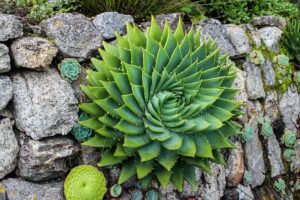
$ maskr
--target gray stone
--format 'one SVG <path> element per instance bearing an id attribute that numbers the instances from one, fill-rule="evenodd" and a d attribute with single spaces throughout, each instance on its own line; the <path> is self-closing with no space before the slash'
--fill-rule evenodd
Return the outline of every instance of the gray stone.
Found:
<path id="1" fill-rule="evenodd" d="M 41 38 L 35 37 L 26 37 L 15 40 L 12 44 L 11 47 L 12 55 L 14 59 L 15 65 L 18 67 L 22 67 L 40 71 L 44 71 L 48 70 L 48 69 L 51 64 L 53 59 L 56 55 L 58 51 L 56 47 L 46 40 Z"/>
<path id="2" fill-rule="evenodd" d="M 244 171 L 244 154 L 241 143 L 237 141 L 235 143 L 235 148 L 231 150 L 227 161 L 226 169 L 226 173 L 227 185 L 230 186 L 237 186 L 241 181 L 243 177 Z"/>
<path id="3" fill-rule="evenodd" d="M 256 65 L 252 63 L 248 62 L 245 62 L 243 66 L 245 71 L 247 72 L 247 76 L 246 85 L 248 96 L 249 99 L 257 99 L 265 97 L 265 93 L 262 80 L 260 68 Z"/>
<path id="4" fill-rule="evenodd" d="M 6 41 L 12 39 L 20 37 L 23 35 L 23 28 L 22 23 L 18 20 L 16 16 L 12 15 L 4 14 L 0 13 L 0 42 Z"/>
<path id="5" fill-rule="evenodd" d="M 250 52 L 251 50 L 251 49 L 248 37 L 246 33 L 242 27 L 240 26 L 229 24 L 231 25 L 225 25 L 226 30 L 229 37 L 232 43 L 235 48 L 237 56 L 244 55 Z"/>
<path id="6" fill-rule="evenodd" d="M 250 23 L 255 26 L 260 27 L 270 26 L 274 26 L 279 28 L 282 29 L 286 26 L 287 22 L 285 18 L 274 16 L 260 16 L 258 17 L 254 17 Z"/>
<path id="7" fill-rule="evenodd" d="M 74 93 L 69 83 L 61 78 L 56 69 L 51 68 L 46 72 L 33 72 L 35 71 L 27 72 L 28 71 L 16 73 L 12 76 L 14 91 L 14 105 L 16 125 L 19 130 L 24 132 L 29 136 L 36 140 L 47 137 L 59 134 L 61 135 L 65 135 L 69 133 L 76 122 L 78 117 L 78 111 L 77 100 L 74 95 Z"/>
<path id="8" fill-rule="evenodd" d="M 179 13 L 172 13 L 168 14 L 162 14 L 155 16 L 155 18 L 157 22 L 160 26 L 162 28 L 163 28 L 166 21 L 168 21 L 169 24 L 172 29 L 175 30 L 177 27 L 177 25 L 179 21 L 181 14 Z"/>
<path id="9" fill-rule="evenodd" d="M 8 76 L 0 75 L 0 107 L 0 111 L 4 109 L 12 98 L 13 96 L 13 88 L 12 83 L 9 77 Z"/>
<path id="10" fill-rule="evenodd" d="M 249 37 L 250 41 L 250 43 L 257 48 L 259 48 L 261 46 L 262 42 L 259 34 L 257 29 L 251 25 L 249 24 L 243 24 L 245 25 L 241 25 L 241 26 L 246 32 Z"/>
<path id="11" fill-rule="evenodd" d="M 225 169 L 223 165 L 221 165 L 213 163 L 214 164 L 211 164 L 212 171 L 211 175 L 207 174 L 204 174 L 204 178 L 205 182 L 201 184 L 199 191 L 199 196 L 201 200 L 219 200 L 223 197 L 226 184 Z"/>
<path id="12" fill-rule="evenodd" d="M 253 188 L 257 186 L 259 186 L 264 182 L 265 176 L 265 166 L 263 156 L 263 152 L 262 145 L 259 139 L 258 134 L 258 123 L 254 116 L 250 120 L 249 125 L 254 129 L 252 139 L 246 142 L 245 149 L 245 156 L 247 169 L 249 170 L 252 175 L 252 179 L 251 186 Z"/>
<path id="13" fill-rule="evenodd" d="M 278 103 L 278 99 L 277 92 L 275 90 L 271 90 L 266 92 L 266 97 L 264 103 L 264 111 L 266 116 L 273 122 L 279 117 Z"/>
<path id="14" fill-rule="evenodd" d="M 63 187 L 63 181 L 57 182 L 46 183 L 40 184 L 28 182 L 18 178 L 8 178 L 10 179 L 3 180 L 2 183 L 4 185 L 6 189 L 6 193 L 8 200 L 64 200 Z"/>
<path id="15" fill-rule="evenodd" d="M 13 131 L 12 126 L 10 119 L 6 118 L 5 118 L 1 120 L 0 121 L 0 171 L 0 180 L 8 174 L 13 171 L 17 163 L 17 159 L 19 148 L 17 141 L 17 140 Z"/>
<path id="16" fill-rule="evenodd" d="M 231 189 L 227 189 L 225 192 L 225 199 L 228 200 L 253 200 L 255 199 L 250 187 L 251 186 L 247 186 L 247 187 L 240 184 L 236 187 Z"/>
<path id="17" fill-rule="evenodd" d="M 300 113 L 300 95 L 297 91 L 297 88 L 293 85 L 288 88 L 288 89 L 282 96 L 282 97 L 279 103 L 279 109 L 284 122 L 286 127 L 287 128 L 294 132 L 297 132 L 298 125 L 297 124 L 297 120 L 299 119 Z"/>
<path id="18" fill-rule="evenodd" d="M 291 167 L 291 171 L 295 173 L 296 174 L 300 173 L 300 139 L 298 139 L 296 140 L 295 149 L 295 155 L 292 160 Z"/>
<path id="19" fill-rule="evenodd" d="M 285 173 L 284 167 L 281 156 L 281 149 L 278 141 L 277 140 L 275 135 L 274 134 L 267 138 L 268 142 L 267 140 L 268 157 L 270 162 L 271 170 L 271 177 L 275 177 Z"/>
<path id="20" fill-rule="evenodd" d="M 274 86 L 276 84 L 275 73 L 274 69 L 273 68 L 272 63 L 270 59 L 265 59 L 265 61 L 262 65 L 262 69 L 264 78 L 265 81 L 264 81 L 267 86 Z"/>
<path id="21" fill-rule="evenodd" d="M 128 22 L 133 23 L 134 21 L 133 17 L 129 15 L 121 14 L 117 12 L 105 12 L 96 16 L 92 22 L 94 25 L 100 32 L 105 39 L 111 39 L 115 38 L 115 32 L 117 32 L 121 35 L 125 34 L 126 32 L 126 22 Z"/>
<path id="22" fill-rule="evenodd" d="M 68 166 L 68 162 L 77 154 L 79 150 L 78 146 L 75 146 L 72 140 L 65 137 L 49 138 L 38 141 L 33 140 L 27 137 L 22 139 L 21 138 L 21 143 L 17 173 L 19 176 L 27 180 L 36 181 L 43 181 L 55 178 L 60 178 L 70 170 L 70 166 Z"/>
<path id="23" fill-rule="evenodd" d="M 249 100 L 248 102 L 247 100 L 247 113 L 249 118 L 255 117 L 257 116 L 262 117 L 264 114 L 263 108 L 261 104 L 258 100 L 254 100 L 254 101 Z"/>
<path id="24" fill-rule="evenodd" d="M 79 165 L 80 164 L 88 165 L 92 165 L 96 166 L 99 161 L 101 153 L 100 152 L 98 148 L 91 147 L 87 146 L 81 145 L 81 147 L 79 155 L 77 157 Z"/>
<path id="25" fill-rule="evenodd" d="M 281 37 L 282 33 L 282 32 L 279 28 L 275 27 L 265 27 L 258 30 L 258 31 L 261 38 L 266 47 L 271 51 L 275 52 L 279 52 L 279 41 Z"/>
<path id="26" fill-rule="evenodd" d="M 225 28 L 221 23 L 221 22 L 215 19 L 204 19 L 199 25 L 194 28 L 198 29 L 200 25 L 202 31 L 201 35 L 201 39 L 202 41 L 210 38 L 210 37 L 214 40 L 216 40 L 218 46 L 220 46 L 222 55 L 223 54 L 230 54 L 228 55 L 233 56 L 237 55 L 237 54 L 233 45 L 231 42 L 230 38 L 228 36 L 227 32 Z"/>
<path id="27" fill-rule="evenodd" d="M 0 43 L 0 73 L 4 73 L 10 71 L 11 67 L 10 62 L 9 50 L 8 47 L 3 44 Z"/>
<path id="28" fill-rule="evenodd" d="M 49 38 L 53 39 L 56 45 L 62 53 L 68 56 L 77 58 L 84 59 L 88 58 L 95 50 L 102 46 L 103 39 L 99 31 L 84 15 L 80 14 L 62 13 L 64 14 L 58 14 L 53 17 L 49 19 L 44 20 L 41 24 L 43 30 Z"/>

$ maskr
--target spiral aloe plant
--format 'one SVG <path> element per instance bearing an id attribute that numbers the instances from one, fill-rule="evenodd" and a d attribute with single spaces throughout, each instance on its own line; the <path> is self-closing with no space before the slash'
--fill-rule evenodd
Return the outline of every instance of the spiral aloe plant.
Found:
<path id="1" fill-rule="evenodd" d="M 284 30 L 283 37 L 283 39 L 284 43 L 290 52 L 296 59 L 299 63 L 300 61 L 300 34 L 299 36 L 300 28 L 300 20 L 294 20 L 290 21 Z"/>
<path id="2" fill-rule="evenodd" d="M 207 172 L 211 172 L 209 162 L 224 163 L 220 149 L 234 147 L 228 138 L 239 133 L 240 126 L 231 119 L 239 114 L 238 109 L 242 103 L 232 100 L 239 89 L 230 88 L 236 76 L 232 66 L 232 62 L 228 62 L 228 55 L 220 56 L 220 52 L 215 43 L 210 41 L 200 42 L 200 29 L 195 34 L 193 27 L 186 35 L 180 20 L 174 34 L 167 21 L 162 31 L 156 22 L 153 18 L 150 26 L 145 33 L 141 32 L 137 26 L 127 24 L 127 35 L 123 37 L 117 34 L 117 42 L 116 47 L 104 42 L 104 50 L 98 49 L 103 60 L 91 59 L 96 71 L 87 71 L 87 80 L 89 85 L 80 87 L 92 102 L 80 104 L 81 109 L 94 117 L 80 122 L 80 124 L 95 131 L 96 135 L 83 144 L 91 146 L 108 148 L 102 155 L 99 166 L 108 166 L 122 163 L 122 169 L 118 183 L 122 183 L 135 175 L 141 180 L 142 186 L 146 187 L 154 177 L 165 188 L 171 180 L 178 189 L 182 191 L 183 180 L 187 180 L 192 186 L 196 186 L 195 173 L 195 166 Z"/>

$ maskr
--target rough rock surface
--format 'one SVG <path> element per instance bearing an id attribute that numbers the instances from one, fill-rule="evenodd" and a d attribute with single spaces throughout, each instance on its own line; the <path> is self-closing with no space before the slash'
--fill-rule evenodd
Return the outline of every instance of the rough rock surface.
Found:
<path id="1" fill-rule="evenodd" d="M 235 188 L 231 188 L 233 189 L 227 190 L 225 192 L 225 199 L 228 200 L 253 200 L 255 199 L 250 187 L 251 186 L 244 186 L 240 184 Z"/>
<path id="2" fill-rule="evenodd" d="M 291 172 L 292 170 L 295 174 L 300 173 L 300 140 L 299 138 L 296 142 L 295 147 L 295 154 L 296 154 L 292 161 L 291 166 Z"/>
<path id="3" fill-rule="evenodd" d="M 259 17 L 254 17 L 250 23 L 255 26 L 259 27 L 270 26 L 275 26 L 281 29 L 285 27 L 287 23 L 286 19 L 280 17 L 274 16 L 261 16 Z"/>
<path id="4" fill-rule="evenodd" d="M 263 78 L 264 76 L 265 84 L 268 86 L 272 86 L 276 84 L 275 73 L 274 69 L 273 68 L 272 63 L 270 59 L 266 59 L 264 63 L 262 64 Z"/>
<path id="5" fill-rule="evenodd" d="M 237 54 L 233 45 L 231 42 L 230 38 L 228 36 L 227 32 L 225 28 L 218 20 L 214 19 L 206 19 L 202 21 L 200 25 L 202 29 L 201 38 L 202 41 L 211 37 L 212 39 L 217 41 L 217 45 L 221 47 L 221 53 L 223 54 L 227 53 L 231 56 L 233 56 L 237 55 Z M 196 26 L 195 28 L 197 29 L 198 27 Z"/>
<path id="6" fill-rule="evenodd" d="M 4 73 L 10 71 L 11 67 L 10 62 L 9 50 L 7 46 L 3 44 L 0 43 L 0 73 Z"/>
<path id="7" fill-rule="evenodd" d="M 243 177 L 244 171 L 244 155 L 241 143 L 237 141 L 236 143 L 235 141 L 235 148 L 231 150 L 227 161 L 226 169 L 226 173 L 227 185 L 230 186 L 237 186 L 241 181 Z"/>
<path id="8" fill-rule="evenodd" d="M 246 142 L 245 148 L 245 152 L 246 164 L 248 171 L 250 171 L 252 175 L 252 180 L 251 184 L 252 188 L 253 188 L 260 185 L 264 182 L 265 176 L 265 166 L 263 158 L 263 152 L 262 145 L 259 139 L 258 134 L 258 123 L 255 118 L 256 117 L 252 117 L 249 123 L 250 126 L 254 129 L 252 139 Z"/>
<path id="9" fill-rule="evenodd" d="M 0 180 L 9 173 L 13 171 L 17 163 L 17 157 L 19 149 L 18 143 L 12 128 L 12 125 L 9 118 L 5 118 L 1 120 L 0 121 L 0 162 Z"/>
<path id="10" fill-rule="evenodd" d="M 82 14 L 77 14 L 65 13 L 63 14 L 58 14 L 51 18 L 46 20 L 42 21 L 41 25 L 43 30 L 49 38 L 53 39 L 56 45 L 60 51 L 68 56 L 73 57 L 84 59 L 88 58 L 96 49 L 102 46 L 103 39 L 98 29 Z"/>
<path id="11" fill-rule="evenodd" d="M 157 22 L 160 26 L 162 28 L 164 27 L 165 21 L 168 21 L 169 24 L 172 29 L 175 30 L 177 27 L 178 22 L 181 15 L 180 13 L 171 13 L 169 14 L 162 14 L 155 16 L 155 18 Z"/>
<path id="12" fill-rule="evenodd" d="M 278 96 L 276 91 L 275 90 L 271 90 L 266 92 L 266 96 L 264 104 L 264 111 L 266 116 L 273 122 L 277 119 L 279 115 L 278 104 Z"/>
<path id="13" fill-rule="evenodd" d="M 128 22 L 133 23 L 134 21 L 133 16 L 121 14 L 117 12 L 105 12 L 96 16 L 92 22 L 94 25 L 100 32 L 105 39 L 111 39 L 115 38 L 115 32 L 117 32 L 121 35 L 122 35 L 126 33 L 126 22 Z"/>
<path id="14" fill-rule="evenodd" d="M 271 177 L 275 177 L 285 173 L 284 167 L 281 156 L 281 149 L 278 141 L 277 140 L 275 135 L 273 134 L 272 136 L 268 137 L 267 145 L 268 153 L 268 157 L 270 162 L 271 172 Z"/>
<path id="15" fill-rule="evenodd" d="M 297 120 L 299 119 L 300 113 L 300 93 L 299 95 L 295 86 L 292 86 L 288 88 L 288 89 L 282 96 L 281 101 L 280 99 L 279 106 L 280 112 L 283 118 L 286 128 L 290 129 L 292 131 L 296 132 L 297 130 Z"/>
<path id="16" fill-rule="evenodd" d="M 72 140 L 65 137 L 58 137 L 56 138 L 49 138 L 37 141 L 27 138 L 22 139 L 21 143 L 17 173 L 22 178 L 33 181 L 43 181 L 55 178 L 59 178 L 63 176 L 67 172 L 71 169 L 68 163 L 78 152 L 79 148 L 75 146 Z"/>
<path id="17" fill-rule="evenodd" d="M 282 32 L 279 28 L 275 27 L 265 27 L 258 30 L 260 36 L 263 42 L 268 49 L 274 52 L 278 52 L 279 50 L 279 40 L 282 34 Z"/>
<path id="18" fill-rule="evenodd" d="M 6 193 L 8 200 L 63 200 L 65 199 L 63 193 L 63 181 L 59 182 L 40 184 L 33 183 L 25 181 L 21 179 L 15 178 L 8 178 L 10 179 L 3 180 L 2 183 L 5 187 L 6 189 Z"/>
<path id="19" fill-rule="evenodd" d="M 20 37 L 23 35 L 23 28 L 22 23 L 18 20 L 16 16 L 0 13 L 0 42 L 6 41 L 12 39 Z"/>
<path id="20" fill-rule="evenodd" d="M 82 145 L 80 151 L 79 155 L 77 156 L 78 160 L 78 163 L 82 164 L 91 165 L 95 165 L 99 162 L 100 158 L 99 155 L 101 154 L 98 148 L 95 148 Z"/>
<path id="21" fill-rule="evenodd" d="M 243 55 L 248 53 L 252 50 L 251 49 L 248 37 L 246 33 L 242 27 L 241 26 L 233 25 L 225 25 L 226 30 L 229 37 L 232 43 L 235 48 L 237 56 L 238 55 Z"/>
<path id="22" fill-rule="evenodd" d="M 11 46 L 12 55 L 14 59 L 15 64 L 17 67 L 21 67 L 42 71 L 47 71 L 53 59 L 56 55 L 58 51 L 58 50 L 55 46 L 51 44 L 46 40 L 41 38 L 35 37 L 25 37 L 14 41 Z"/>
<path id="23" fill-rule="evenodd" d="M 251 25 L 249 24 L 243 24 L 245 25 L 240 25 L 246 32 L 247 33 L 248 33 L 249 38 L 252 43 L 253 46 L 257 48 L 259 48 L 261 46 L 262 42 L 259 34 L 257 29 Z"/>
<path id="24" fill-rule="evenodd" d="M 47 137 L 59 134 L 64 135 L 68 134 L 76 122 L 78 113 L 77 100 L 74 95 L 74 93 L 69 83 L 61 78 L 56 69 L 50 69 L 46 72 L 22 72 L 12 75 L 14 91 L 14 104 L 16 125 L 18 129 L 25 132 L 29 136 L 36 140 Z"/>
<path id="25" fill-rule="evenodd" d="M 6 200 L 6 191 L 4 186 L 2 186 L 4 185 L 0 183 L 0 200 Z"/>
<path id="26" fill-rule="evenodd" d="M 12 99 L 13 95 L 13 88 L 12 83 L 9 77 L 8 76 L 0 75 L 0 107 L 0 111 L 5 108 L 10 100 Z"/>
<path id="27" fill-rule="evenodd" d="M 245 71 L 247 72 L 247 77 L 246 84 L 248 96 L 249 99 L 257 99 L 265 97 L 265 90 L 264 90 L 262 78 L 260 68 L 256 65 L 249 62 L 245 62 L 243 66 Z"/>
<path id="28" fill-rule="evenodd" d="M 200 195 L 200 199 L 205 200 L 220 200 L 222 196 L 223 197 L 226 184 L 225 169 L 223 165 L 221 165 L 213 163 L 214 164 L 211 164 L 212 171 L 211 175 L 207 174 L 204 174 L 204 178 L 205 182 L 200 186 L 200 191 L 199 189 Z"/>

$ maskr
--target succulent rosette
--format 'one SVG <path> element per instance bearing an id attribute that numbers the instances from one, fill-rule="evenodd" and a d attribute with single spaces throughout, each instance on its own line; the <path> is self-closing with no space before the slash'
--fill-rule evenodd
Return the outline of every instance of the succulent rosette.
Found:
<path id="1" fill-rule="evenodd" d="M 58 66 L 59 69 L 62 77 L 63 78 L 67 80 L 72 82 L 73 81 L 77 80 L 78 77 L 81 72 L 81 66 L 79 62 L 75 59 L 71 58 L 67 58 L 63 60 Z"/>
<path id="2" fill-rule="evenodd" d="M 188 33 L 184 32 L 181 20 L 179 21 L 177 29 L 173 32 L 167 22 L 162 30 L 153 18 L 150 26 L 144 34 L 137 26 L 127 24 L 127 35 L 123 37 L 117 34 L 117 41 L 116 46 L 104 43 L 104 49 L 99 49 L 102 60 L 93 58 L 92 62 L 96 70 L 87 72 L 88 85 L 80 87 L 92 102 L 80 104 L 81 109 L 93 117 L 79 122 L 81 125 L 94 130 L 95 136 L 82 144 L 90 146 L 105 148 L 98 165 L 101 167 L 105 166 L 120 165 L 122 168 L 118 183 L 121 184 L 135 175 L 140 179 L 143 187 L 147 187 L 154 178 L 165 188 L 171 180 L 180 192 L 183 188 L 183 181 L 187 180 L 191 185 L 196 187 L 195 168 L 198 167 L 202 170 L 210 173 L 210 162 L 225 164 L 220 150 L 233 147 L 229 137 L 240 133 L 238 124 L 232 120 L 240 114 L 239 109 L 241 103 L 233 99 L 239 89 L 230 88 L 236 76 L 236 72 L 232 68 L 232 62 L 229 62 L 227 55 L 220 55 L 220 51 L 215 42 L 209 41 L 200 42 L 200 29 L 195 33 L 193 27 Z"/>

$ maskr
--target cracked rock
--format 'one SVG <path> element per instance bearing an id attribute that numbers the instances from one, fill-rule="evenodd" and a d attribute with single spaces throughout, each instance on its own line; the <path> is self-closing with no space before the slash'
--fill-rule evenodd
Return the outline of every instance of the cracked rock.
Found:
<path id="1" fill-rule="evenodd" d="M 9 77 L 8 76 L 0 75 L 0 107 L 0 111 L 4 109 L 12 98 L 13 96 L 13 86 L 11 81 Z"/>
<path id="2" fill-rule="evenodd" d="M 23 28 L 22 23 L 18 20 L 16 16 L 7 14 L 0 13 L 0 42 L 4 42 L 5 41 L 23 36 Z"/>
<path id="3" fill-rule="evenodd" d="M 282 32 L 279 28 L 275 27 L 265 27 L 258 30 L 260 36 L 263 42 L 268 49 L 274 52 L 279 52 L 279 41 L 281 37 L 282 33 Z"/>
<path id="4" fill-rule="evenodd" d="M 7 46 L 3 44 L 0 43 L 0 73 L 4 73 L 10 71 L 11 67 L 10 62 L 9 50 Z"/>

